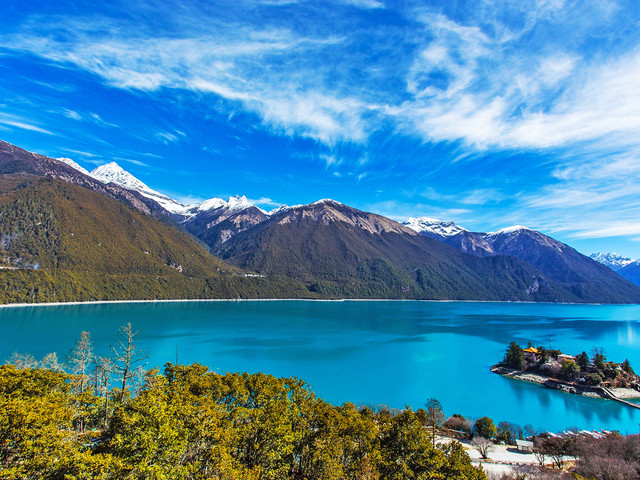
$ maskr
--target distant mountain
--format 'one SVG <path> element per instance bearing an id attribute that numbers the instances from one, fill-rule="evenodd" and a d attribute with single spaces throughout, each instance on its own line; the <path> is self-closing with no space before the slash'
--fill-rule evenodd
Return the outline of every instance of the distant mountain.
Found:
<path id="1" fill-rule="evenodd" d="M 187 234 L 104 195 L 54 178 L 22 174 L 0 175 L 0 303 L 129 299 L 185 298 L 289 297 L 310 296 L 304 287 L 288 280 L 251 277 L 217 259 Z"/>
<path id="2" fill-rule="evenodd" d="M 457 225 L 453 222 L 449 222 L 427 217 L 412 217 L 401 223 L 405 226 L 417 232 L 427 236 L 430 236 L 439 240 L 453 236 L 462 232 L 467 232 L 467 230 Z"/>
<path id="3" fill-rule="evenodd" d="M 128 172 L 123 169 L 115 162 L 111 162 L 100 166 L 89 173 L 90 176 L 106 184 L 116 184 L 128 190 L 136 191 L 143 196 L 156 202 L 169 213 L 176 214 L 182 214 L 191 207 L 186 206 L 152 189 Z M 76 168 L 84 169 L 76 164 Z M 71 163 L 65 162 L 71 165 Z"/>
<path id="4" fill-rule="evenodd" d="M 463 253 L 384 217 L 355 209 L 331 200 L 323 200 L 312 204 L 283 211 L 250 228 L 238 233 L 220 246 L 216 252 L 222 259 L 240 267 L 271 275 L 281 275 L 304 282 L 311 290 L 324 296 L 378 298 L 398 298 L 579 301 L 579 299 L 547 279 L 534 268 L 515 258 L 503 256 L 481 258 Z"/>
<path id="5" fill-rule="evenodd" d="M 616 271 L 619 275 L 625 278 L 636 285 L 640 285 L 640 260 L 637 260 Z"/>
<path id="6" fill-rule="evenodd" d="M 626 302 L 625 298 L 637 298 L 638 292 L 635 286 L 616 275 L 609 269 L 595 261 L 581 254 L 571 247 L 541 233 L 521 225 L 517 225 L 488 233 L 470 232 L 459 226 L 460 231 L 452 235 L 435 237 L 432 229 L 422 234 L 435 238 L 461 251 L 483 257 L 495 255 L 507 255 L 515 257 L 526 262 L 534 267 L 549 279 L 557 282 L 577 297 L 586 301 L 609 302 L 609 303 Z"/>
<path id="7" fill-rule="evenodd" d="M 635 297 L 637 288 L 618 276 L 608 268 L 581 254 L 571 247 L 541 233 L 522 226 L 517 226 L 500 230 L 487 235 L 487 239 L 495 253 L 514 256 L 532 265 L 552 279 L 560 283 L 579 297 L 591 298 L 601 294 L 604 302 L 615 302 L 630 295 Z"/>
<path id="8" fill-rule="evenodd" d="M 594 260 L 610 268 L 615 271 L 618 271 L 623 268 L 629 265 L 638 261 L 638 260 L 633 259 L 619 255 L 613 252 L 597 252 L 590 255 L 589 257 Z"/>
<path id="9" fill-rule="evenodd" d="M 198 204 L 185 205 L 153 189 L 114 162 L 108 163 L 88 172 L 74 161 L 65 158 L 60 160 L 81 172 L 108 185 L 116 185 L 154 201 L 176 222 L 181 225 L 189 232 L 205 243 L 209 248 L 213 249 L 237 233 L 266 219 L 268 214 L 254 205 L 244 196 L 232 196 L 226 201 L 220 198 L 212 198 L 205 200 Z M 284 210 L 289 207 L 283 206 L 276 210 Z"/>
<path id="10" fill-rule="evenodd" d="M 183 223 L 186 230 L 204 242 L 208 247 L 214 251 L 222 244 L 238 233 L 254 226 L 266 220 L 268 216 L 261 210 L 247 202 L 242 201 L 243 196 L 240 200 L 232 198 L 227 202 L 223 202 L 218 207 L 198 211 Z"/>
<path id="11" fill-rule="evenodd" d="M 211 251 L 239 267 L 269 275 L 271 279 L 257 291 L 255 285 L 243 285 L 243 295 L 263 296 L 274 290 L 291 296 L 314 295 L 329 297 L 463 299 L 628 303 L 640 301 L 640 289 L 605 267 L 556 240 L 522 226 L 511 227 L 490 233 L 471 232 L 452 223 L 428 218 L 413 218 L 405 226 L 381 216 L 355 209 L 326 198 L 308 205 L 282 206 L 268 213 L 256 207 L 245 197 L 213 198 L 195 205 L 184 205 L 154 190 L 114 163 L 103 165 L 89 172 L 70 159 L 54 159 L 28 152 L 0 141 L 0 174 L 4 179 L 34 176 L 49 177 L 80 186 L 167 221 L 166 229 L 178 224 L 209 247 Z M 19 267 L 17 271 L 2 272 L 5 277 L 24 275 L 26 270 L 41 265 L 44 271 L 73 271 L 73 277 L 102 278 L 106 275 L 135 275 L 146 287 L 132 290 L 129 295 L 150 294 L 148 287 L 166 276 L 150 268 L 139 274 L 134 265 L 117 273 L 110 272 L 108 257 L 98 255 L 95 263 L 87 256 L 66 264 L 74 242 L 59 250 L 42 247 L 54 257 L 34 255 L 26 239 L 39 243 L 43 239 L 27 235 L 16 241 L 15 235 L 33 231 L 29 220 L 5 230 L 6 216 L 0 224 L 0 249 L 6 249 L 3 259 L 7 267 Z M 181 288 L 173 288 L 174 295 L 194 294 L 193 287 L 186 288 L 184 276 L 195 280 L 186 282 L 190 285 L 212 278 L 212 272 L 194 272 L 181 263 L 169 262 L 161 268 L 179 271 Z M 94 217 L 77 223 L 75 229 L 103 231 L 102 223 L 109 225 L 108 217 L 85 206 L 74 212 L 75 218 L 91 213 Z M 122 243 L 122 250 L 113 245 L 113 265 L 127 265 L 129 256 L 126 239 L 116 236 Z M 110 225 L 113 230 L 130 231 L 134 236 L 142 224 L 132 219 L 129 227 Z M 93 255 L 103 251 L 95 247 L 103 241 L 81 242 L 83 250 Z M 178 240 L 153 246 L 161 251 L 182 242 Z M 232 274 L 235 284 L 244 277 L 241 273 Z M 22 244 L 21 256 L 10 252 Z M 166 290 L 159 289 L 154 295 L 169 295 Z M 49 243 L 59 234 L 46 234 Z M 11 213 L 25 218 L 28 212 Z M 206 293 L 201 295 L 214 295 L 210 286 Z"/>

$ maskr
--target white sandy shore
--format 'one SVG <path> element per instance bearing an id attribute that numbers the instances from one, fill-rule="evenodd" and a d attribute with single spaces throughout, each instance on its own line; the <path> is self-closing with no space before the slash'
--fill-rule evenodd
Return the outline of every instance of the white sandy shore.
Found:
<path id="1" fill-rule="evenodd" d="M 317 302 L 412 302 L 435 303 L 470 303 L 493 304 L 528 304 L 551 305 L 635 305 L 633 304 L 614 304 L 592 303 L 548 302 L 516 301 L 461 300 L 437 300 L 415 299 L 377 299 L 362 298 L 322 299 L 300 298 L 252 298 L 248 299 L 238 298 L 228 298 L 224 299 L 150 299 L 128 300 L 108 300 L 61 302 L 27 303 L 4 304 L 0 304 L 0 308 L 47 306 L 93 305 L 108 304 L 149 303 L 192 302 L 253 302 L 276 301 L 294 301 Z"/>

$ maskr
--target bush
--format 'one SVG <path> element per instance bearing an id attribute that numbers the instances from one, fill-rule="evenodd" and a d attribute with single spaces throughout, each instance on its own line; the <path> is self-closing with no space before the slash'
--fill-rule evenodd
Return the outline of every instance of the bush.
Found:
<path id="1" fill-rule="evenodd" d="M 565 360 L 562 366 L 561 373 L 562 377 L 568 380 L 572 380 L 576 378 L 580 372 L 580 367 L 574 362 L 570 360 Z"/>
<path id="2" fill-rule="evenodd" d="M 452 430 L 459 431 L 469 434 L 471 433 L 471 427 L 469 421 L 465 419 L 462 415 L 456 414 L 448 418 L 443 424 L 444 427 Z"/>
<path id="3" fill-rule="evenodd" d="M 598 386 L 604 379 L 604 377 L 598 372 L 591 372 L 593 373 L 588 373 L 584 376 L 585 382 L 587 385 L 594 386 Z"/>

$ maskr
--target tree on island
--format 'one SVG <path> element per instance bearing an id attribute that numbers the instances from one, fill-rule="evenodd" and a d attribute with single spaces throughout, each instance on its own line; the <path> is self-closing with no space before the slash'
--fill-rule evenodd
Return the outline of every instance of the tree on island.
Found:
<path id="1" fill-rule="evenodd" d="M 630 364 L 629 360 L 627 359 L 625 359 L 625 360 L 621 365 L 622 370 L 629 374 L 634 375 L 635 373 Z"/>
<path id="2" fill-rule="evenodd" d="M 571 360 L 565 360 L 563 363 L 561 373 L 564 378 L 570 381 L 574 380 L 578 376 L 580 372 L 580 368 L 577 363 Z"/>
<path id="3" fill-rule="evenodd" d="M 605 357 L 603 349 L 595 347 L 592 362 L 594 366 L 595 366 L 597 370 L 604 370 L 605 366 L 604 362 L 606 361 L 606 357 Z"/>
<path id="4" fill-rule="evenodd" d="M 590 365 L 590 361 L 589 357 L 586 352 L 583 351 L 583 352 L 578 355 L 577 354 L 576 361 L 577 364 L 580 368 L 581 372 L 585 372 L 588 368 Z"/>
<path id="5" fill-rule="evenodd" d="M 505 354 L 503 362 L 507 367 L 518 370 L 522 370 L 524 367 L 524 352 L 522 348 L 513 340 L 508 347 Z"/>

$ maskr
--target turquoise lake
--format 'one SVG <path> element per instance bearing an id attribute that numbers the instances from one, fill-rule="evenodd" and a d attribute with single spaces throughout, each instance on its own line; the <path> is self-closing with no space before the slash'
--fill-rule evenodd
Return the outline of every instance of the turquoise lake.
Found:
<path id="1" fill-rule="evenodd" d="M 118 326 L 130 322 L 139 333 L 139 344 L 149 352 L 148 368 L 176 360 L 176 346 L 180 363 L 199 362 L 218 372 L 258 372 L 303 378 L 319 396 L 330 402 L 420 408 L 429 397 L 440 399 L 447 415 L 458 413 L 470 418 L 487 415 L 497 421 L 505 420 L 555 432 L 566 428 L 619 430 L 624 433 L 640 432 L 640 411 L 612 401 L 566 394 L 529 383 L 507 379 L 491 373 L 488 368 L 502 358 L 507 344 L 513 340 L 555 347 L 572 354 L 602 346 L 609 359 L 620 362 L 626 358 L 640 371 L 640 306 L 528 304 L 401 301 L 232 301 L 224 302 L 175 302 L 98 304 L 0 308 L 0 361 L 5 359 L 13 352 L 30 353 L 37 358 L 54 351 L 64 358 L 83 329 L 91 332 L 96 354 L 108 354 L 110 345 L 116 343 Z"/>

